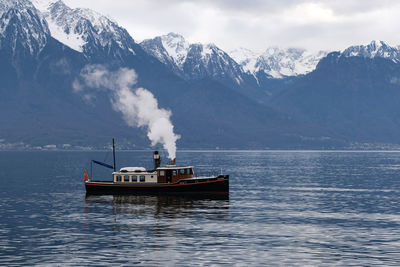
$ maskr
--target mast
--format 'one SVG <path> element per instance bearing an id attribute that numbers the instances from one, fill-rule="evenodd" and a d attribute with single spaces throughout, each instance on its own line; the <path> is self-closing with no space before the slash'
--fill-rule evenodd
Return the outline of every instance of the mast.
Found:
<path id="1" fill-rule="evenodd" d="M 116 167 L 115 152 L 115 144 L 114 139 L 113 137 L 112 142 L 113 157 L 113 164 L 114 172 L 116 172 Z"/>

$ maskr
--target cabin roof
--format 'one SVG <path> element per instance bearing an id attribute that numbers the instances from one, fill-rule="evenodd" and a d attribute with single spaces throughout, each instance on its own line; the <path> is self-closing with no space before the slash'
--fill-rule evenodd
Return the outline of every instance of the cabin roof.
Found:
<path id="1" fill-rule="evenodd" d="M 168 165 L 166 166 L 162 166 L 157 168 L 157 170 L 168 170 L 181 169 L 185 169 L 192 168 L 193 170 L 193 166 L 178 166 L 172 165 Z"/>
<path id="2" fill-rule="evenodd" d="M 120 169 L 120 173 L 122 171 L 134 172 L 135 171 L 143 171 L 143 172 L 147 170 L 143 167 L 124 167 Z"/>

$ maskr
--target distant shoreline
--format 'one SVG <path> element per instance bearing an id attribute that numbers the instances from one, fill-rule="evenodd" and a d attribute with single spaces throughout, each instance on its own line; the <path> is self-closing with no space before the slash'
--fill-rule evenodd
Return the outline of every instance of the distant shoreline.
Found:
<path id="1" fill-rule="evenodd" d="M 381 152 L 392 153 L 400 153 L 400 149 L 340 149 L 288 149 L 264 149 L 262 150 L 248 149 L 187 149 L 177 150 L 177 153 L 231 153 L 229 152 L 238 153 L 248 153 L 252 152 L 257 153 L 307 153 L 377 153 Z M 5 149 L 0 151 L 0 152 L 108 152 L 111 150 L 103 149 L 44 149 L 40 150 L 30 149 L 22 150 L 24 149 Z M 134 152 L 151 152 L 155 149 L 140 149 L 136 150 L 130 149 L 122 149 L 117 151 L 119 153 Z"/>

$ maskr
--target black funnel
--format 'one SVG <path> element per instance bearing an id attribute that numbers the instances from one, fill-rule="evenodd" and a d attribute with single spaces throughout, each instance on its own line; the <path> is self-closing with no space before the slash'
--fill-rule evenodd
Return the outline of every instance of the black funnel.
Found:
<path id="1" fill-rule="evenodd" d="M 154 161 L 154 167 L 155 171 L 159 166 L 160 168 L 160 165 L 161 161 L 160 156 L 158 151 L 154 151 L 154 157 L 153 155 Z"/>

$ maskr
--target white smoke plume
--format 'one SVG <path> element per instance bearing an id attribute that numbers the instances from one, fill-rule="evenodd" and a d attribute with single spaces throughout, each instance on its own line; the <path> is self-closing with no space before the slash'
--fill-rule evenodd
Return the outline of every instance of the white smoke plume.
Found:
<path id="1" fill-rule="evenodd" d="M 170 120 L 171 114 L 170 110 L 163 109 L 158 107 L 158 101 L 151 92 L 143 88 L 137 88 L 134 92 L 130 89 L 137 83 L 137 74 L 133 69 L 121 68 L 116 71 L 110 71 L 103 66 L 99 65 L 87 65 L 81 72 L 80 77 L 80 81 L 76 80 L 73 84 L 74 92 L 82 91 L 86 87 L 95 89 L 108 90 L 112 93 L 111 105 L 117 111 L 121 112 L 125 121 L 129 126 L 136 127 L 145 127 L 147 130 L 147 135 L 153 146 L 159 143 L 168 151 L 168 157 L 173 160 L 176 156 L 176 141 L 181 137 L 174 133 L 174 127 Z"/>

